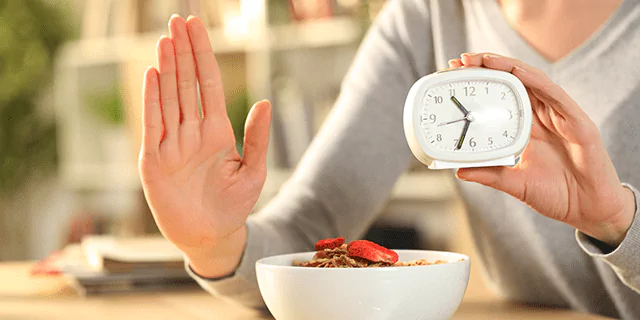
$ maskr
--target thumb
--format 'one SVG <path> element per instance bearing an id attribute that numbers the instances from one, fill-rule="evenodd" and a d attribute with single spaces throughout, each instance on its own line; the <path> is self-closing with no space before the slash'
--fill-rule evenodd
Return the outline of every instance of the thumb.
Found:
<path id="1" fill-rule="evenodd" d="M 271 105 L 269 101 L 263 100 L 255 104 L 249 112 L 245 126 L 244 147 L 243 165 L 252 170 L 255 170 L 266 166 L 266 158 L 269 139 L 271 116 Z"/>
<path id="2" fill-rule="evenodd" d="M 480 168 L 462 168 L 457 171 L 456 177 L 461 180 L 478 183 L 509 194 L 523 201 L 524 196 L 523 191 L 525 187 L 525 182 L 521 173 L 518 169 L 509 167 L 484 167 Z"/>

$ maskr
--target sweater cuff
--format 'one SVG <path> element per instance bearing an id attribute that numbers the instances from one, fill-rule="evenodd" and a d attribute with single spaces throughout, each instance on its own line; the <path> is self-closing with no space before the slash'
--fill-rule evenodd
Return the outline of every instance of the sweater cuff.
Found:
<path id="1" fill-rule="evenodd" d="M 610 264 L 618 274 L 628 274 L 631 272 L 638 272 L 638 267 L 640 264 L 640 214 L 638 214 L 640 192 L 632 186 L 628 184 L 622 184 L 631 190 L 634 194 L 636 209 L 634 218 L 631 226 L 622 242 L 616 247 L 611 247 L 577 230 L 576 233 L 576 239 L 583 250 L 592 257 L 601 258 Z"/>
<path id="2" fill-rule="evenodd" d="M 185 268 L 188 274 L 205 290 L 213 295 L 231 302 L 239 303 L 247 307 L 256 308 L 264 308 L 264 302 L 257 286 L 257 282 L 255 268 L 255 255 L 263 250 L 262 246 L 263 242 L 260 234 L 261 230 L 260 226 L 249 219 L 246 223 L 247 233 L 247 238 L 245 248 L 240 263 L 236 269 L 232 274 L 218 278 L 210 278 L 202 277 L 192 270 L 188 259 L 185 255 Z"/>

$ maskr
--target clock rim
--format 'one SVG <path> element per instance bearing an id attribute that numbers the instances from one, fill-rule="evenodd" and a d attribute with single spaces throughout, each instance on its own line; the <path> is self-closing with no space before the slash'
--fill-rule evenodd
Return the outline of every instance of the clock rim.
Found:
<path id="1" fill-rule="evenodd" d="M 528 93 L 520 80 L 512 74 L 508 72 L 483 68 L 465 68 L 437 72 L 423 77 L 414 83 L 409 92 L 405 103 L 403 119 L 406 139 L 414 156 L 424 164 L 429 165 L 435 160 L 465 163 L 493 160 L 511 156 L 519 157 L 526 147 L 530 138 L 532 122 L 532 111 Z M 415 108 L 416 104 L 422 108 L 422 98 L 430 88 L 453 80 L 458 81 L 491 81 L 503 83 L 511 88 L 515 94 L 516 99 L 522 110 L 522 128 L 515 139 L 509 146 L 494 150 L 469 153 L 461 153 L 449 152 L 437 149 L 431 146 L 420 130 L 420 108 Z"/>

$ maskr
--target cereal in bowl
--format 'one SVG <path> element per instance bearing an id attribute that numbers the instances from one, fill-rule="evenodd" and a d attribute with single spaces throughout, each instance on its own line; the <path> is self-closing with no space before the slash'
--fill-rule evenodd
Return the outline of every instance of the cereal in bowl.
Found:
<path id="1" fill-rule="evenodd" d="M 344 244 L 344 237 L 319 240 L 315 245 L 316 253 L 312 260 L 304 262 L 296 261 L 293 262 L 293 266 L 323 268 L 360 268 L 383 267 L 412 266 L 419 266 L 449 263 L 440 259 L 434 262 L 430 262 L 425 259 L 403 262 L 398 261 L 398 254 L 394 251 L 367 240 L 357 240 L 353 241 L 348 244 Z"/>

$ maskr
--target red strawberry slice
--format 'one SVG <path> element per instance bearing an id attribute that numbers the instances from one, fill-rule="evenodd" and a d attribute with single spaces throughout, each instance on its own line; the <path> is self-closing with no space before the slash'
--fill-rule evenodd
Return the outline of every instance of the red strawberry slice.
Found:
<path id="1" fill-rule="evenodd" d="M 344 240 L 343 236 L 338 238 L 331 238 L 320 240 L 315 244 L 315 250 L 318 251 L 326 249 L 333 249 L 341 246 L 344 244 Z"/>
<path id="2" fill-rule="evenodd" d="M 347 247 L 349 257 L 357 257 L 365 259 L 373 262 L 377 262 L 394 263 L 398 261 L 398 255 L 395 251 L 388 249 L 370 241 L 364 240 L 356 240 L 349 243 Z"/>

